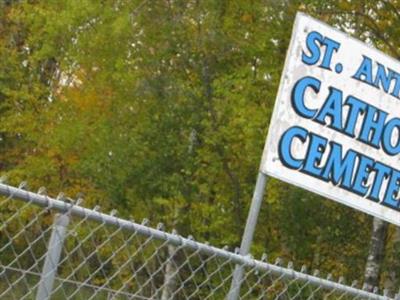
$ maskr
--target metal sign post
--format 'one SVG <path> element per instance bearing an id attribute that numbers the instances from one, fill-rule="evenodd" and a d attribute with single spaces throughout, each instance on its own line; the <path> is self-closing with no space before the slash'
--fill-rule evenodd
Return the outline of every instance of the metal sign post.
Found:
<path id="1" fill-rule="evenodd" d="M 264 194 L 267 181 L 267 175 L 259 171 L 255 187 L 245 228 L 241 243 L 240 252 L 241 255 L 245 255 L 249 254 L 250 249 L 254 234 L 260 209 Z M 237 265 L 234 272 L 230 291 L 228 295 L 228 300 L 234 300 L 238 299 L 240 291 L 241 282 L 243 278 L 243 266 Z"/>

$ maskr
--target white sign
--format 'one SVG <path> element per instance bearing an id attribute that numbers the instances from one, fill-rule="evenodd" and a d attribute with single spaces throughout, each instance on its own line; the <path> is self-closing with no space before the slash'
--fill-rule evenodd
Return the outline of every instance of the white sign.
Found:
<path id="1" fill-rule="evenodd" d="M 299 13 L 296 18 L 291 41 L 287 55 L 261 165 L 261 172 L 306 189 L 380 218 L 395 224 L 400 225 L 400 100 L 400 62 L 373 48 L 323 23 L 303 14 Z"/>

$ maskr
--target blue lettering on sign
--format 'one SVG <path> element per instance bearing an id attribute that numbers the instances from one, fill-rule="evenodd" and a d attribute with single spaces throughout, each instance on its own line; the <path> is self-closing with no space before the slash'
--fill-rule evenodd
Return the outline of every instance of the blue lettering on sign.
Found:
<path id="1" fill-rule="evenodd" d="M 301 116 L 305 118 L 313 118 L 317 110 L 308 108 L 305 106 L 304 101 L 305 92 L 307 88 L 311 88 L 315 93 L 318 93 L 320 88 L 321 82 L 317 79 L 313 77 L 304 77 L 297 82 L 294 87 L 292 91 L 292 105 L 296 112 Z"/>
<path id="2" fill-rule="evenodd" d="M 319 166 L 321 162 L 323 154 L 326 148 L 327 143 L 327 139 L 317 135 L 311 135 L 304 165 L 303 172 L 312 175 L 316 177 L 321 177 L 322 170 Z"/>
<path id="3" fill-rule="evenodd" d="M 379 196 L 380 188 L 382 185 L 385 179 L 389 178 L 388 177 L 391 173 L 391 168 L 388 166 L 379 162 L 375 162 L 375 164 L 373 167 L 373 171 L 375 171 L 375 176 L 374 181 L 372 184 L 371 192 L 369 196 L 369 200 L 370 199 L 377 202 L 379 201 Z"/>
<path id="4" fill-rule="evenodd" d="M 352 149 L 350 149 L 343 153 L 342 145 L 334 142 L 327 142 L 327 139 L 315 133 L 309 131 L 299 126 L 293 126 L 286 131 L 281 137 L 278 151 L 281 162 L 288 168 L 297 170 L 303 173 L 339 186 L 357 195 L 365 196 L 372 201 L 379 202 L 389 207 L 400 211 L 400 203 L 398 199 L 400 187 L 400 171 L 385 165 L 367 156 Z M 298 140 L 307 147 L 304 157 L 300 157 L 294 158 L 292 152 L 294 138 Z M 371 178 L 373 178 L 371 185 L 368 183 Z M 383 191 L 384 198 L 379 197 Z M 386 185 L 383 183 L 387 181 Z"/>
<path id="5" fill-rule="evenodd" d="M 298 138 L 301 141 L 305 143 L 308 132 L 304 128 L 298 127 L 293 127 L 286 131 L 283 135 L 280 141 L 279 148 L 279 154 L 281 158 L 283 164 L 287 167 L 293 169 L 298 169 L 302 166 L 303 162 L 301 159 L 297 159 L 293 157 L 291 153 L 292 143 L 294 138 Z"/>
<path id="6" fill-rule="evenodd" d="M 365 143 L 378 149 L 380 148 L 379 145 L 380 139 L 382 136 L 386 119 L 389 114 L 378 109 L 371 105 L 369 105 L 364 120 L 360 135 L 359 140 Z"/>
<path id="7" fill-rule="evenodd" d="M 382 146 L 383 144 L 383 150 L 388 154 L 394 156 L 392 155 L 397 155 L 400 151 L 400 137 L 399 139 L 400 131 L 400 119 L 398 118 L 394 118 L 387 122 L 387 123 L 384 129 Z M 397 128 L 397 140 L 393 146 L 392 142 L 392 138 L 393 134 L 396 137 L 393 133 L 395 128 Z"/>
<path id="8" fill-rule="evenodd" d="M 322 179 L 326 181 L 331 181 L 335 185 L 339 185 L 345 189 L 350 190 L 352 178 L 353 168 L 355 164 L 356 154 L 353 150 L 349 150 L 343 158 L 342 147 L 339 143 L 331 142 L 330 141 L 331 153 L 327 160 L 324 171 L 322 174 Z"/>
<path id="9" fill-rule="evenodd" d="M 341 90 L 333 87 L 328 88 L 329 92 L 327 97 L 322 105 L 319 109 L 315 108 L 311 109 L 305 105 L 306 89 L 311 88 L 317 96 L 320 91 L 321 81 L 311 76 L 300 78 L 296 83 L 292 91 L 292 106 L 298 115 L 307 119 L 311 119 L 316 122 L 327 126 L 352 138 L 356 138 L 362 142 L 377 149 L 382 149 L 387 153 L 392 156 L 400 153 L 400 134 L 397 135 L 397 139 L 393 144 L 392 139 L 394 129 L 398 133 L 400 133 L 400 119 L 388 119 L 388 113 L 362 101 L 350 95 L 343 101 L 343 94 Z M 356 134 L 356 124 L 361 120 L 361 130 Z M 312 98 L 307 101 L 312 103 Z M 343 111 L 347 111 L 346 116 Z"/>
<path id="10" fill-rule="evenodd" d="M 302 61 L 307 64 L 309 65 L 313 65 L 317 63 L 319 61 L 320 57 L 320 48 L 318 44 L 322 44 L 324 38 L 321 34 L 315 31 L 309 33 L 306 40 L 306 45 L 309 52 L 309 54 L 306 54 L 303 50 L 302 57 Z"/>
<path id="11" fill-rule="evenodd" d="M 320 61 L 321 53 L 321 47 L 323 46 L 325 49 L 325 51 L 322 58 L 322 62 L 320 63 L 319 67 L 326 69 L 331 70 L 331 63 L 333 54 L 338 51 L 340 47 L 340 43 L 337 42 L 327 37 L 323 37 L 320 33 L 316 31 L 312 31 L 307 35 L 306 42 L 307 52 L 303 51 L 302 54 L 302 60 L 305 64 L 310 65 L 314 65 Z M 338 74 L 342 70 L 337 70 Z"/>
<path id="12" fill-rule="evenodd" d="M 362 61 L 360 65 L 355 73 L 352 78 L 367 84 L 381 90 L 386 93 L 397 98 L 400 98 L 400 74 L 391 69 L 386 67 L 378 62 L 373 62 L 373 60 L 367 56 L 363 55 Z M 374 65 L 376 65 L 375 70 L 374 72 Z"/>
<path id="13" fill-rule="evenodd" d="M 345 103 L 349 108 L 348 116 L 347 117 L 346 124 L 344 128 L 344 133 L 349 136 L 353 138 L 355 137 L 355 129 L 357 121 L 361 114 L 363 114 L 366 110 L 368 105 L 364 102 L 357 98 L 350 95 L 346 99 Z"/>
<path id="14" fill-rule="evenodd" d="M 366 83 L 370 85 L 373 85 L 372 70 L 372 61 L 369 57 L 363 56 L 363 60 L 361 64 L 356 73 L 356 74 L 353 75 L 353 78 Z"/>
<path id="15" fill-rule="evenodd" d="M 323 125 L 327 124 L 325 120 L 327 116 L 331 119 L 328 126 L 339 131 L 343 131 L 342 118 L 342 97 L 343 99 L 342 93 L 340 90 L 330 87 L 329 90 L 329 94 L 327 99 L 324 105 L 321 109 L 316 116 L 315 120 Z"/>
<path id="16" fill-rule="evenodd" d="M 392 208 L 399 209 L 399 202 L 398 197 L 400 186 L 400 172 L 397 170 L 392 169 L 392 175 L 390 178 L 382 204 Z"/>
<path id="17" fill-rule="evenodd" d="M 278 145 L 278 153 L 281 163 L 286 167 L 324 181 L 372 201 L 400 211 L 400 171 L 395 168 L 348 147 L 344 149 L 342 145 L 304 128 L 298 124 L 287 129 L 280 138 Z M 310 75 L 297 79 L 291 91 L 291 105 L 296 114 L 303 118 L 322 125 L 359 142 L 382 151 L 390 156 L 400 155 L 400 118 L 391 117 L 389 113 L 351 94 L 345 96 L 341 89 L 334 86 L 329 86 L 322 90 L 323 82 L 319 79 Z M 343 64 L 335 59 L 335 55 L 340 49 L 340 43 L 316 31 L 312 31 L 307 34 L 304 48 L 301 53 L 301 62 L 307 65 L 322 68 L 321 72 L 332 71 L 339 75 L 344 69 Z M 380 90 L 400 100 L 400 74 L 378 62 L 366 55 L 362 55 L 360 63 L 351 78 Z"/>

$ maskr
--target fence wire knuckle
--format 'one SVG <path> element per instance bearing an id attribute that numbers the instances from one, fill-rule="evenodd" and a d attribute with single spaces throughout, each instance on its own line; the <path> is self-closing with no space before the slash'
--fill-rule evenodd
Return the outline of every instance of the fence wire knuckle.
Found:
<path id="1" fill-rule="evenodd" d="M 76 202 L 60 193 L 56 199 L 48 195 L 45 188 L 40 188 L 37 193 L 29 192 L 25 181 L 16 187 L 6 184 L 2 176 L 0 182 L 0 299 L 83 299 L 87 300 L 98 299 L 227 299 L 231 300 L 244 299 L 299 299 L 320 300 L 329 299 L 399 299 L 399 294 L 394 298 L 390 298 L 390 292 L 376 290 L 372 293 L 361 288 L 355 280 L 348 286 L 341 276 L 336 283 L 330 275 L 325 279 L 316 271 L 307 273 L 307 267 L 303 265 L 299 271 L 291 261 L 286 267 L 281 259 L 269 263 L 266 253 L 259 260 L 249 255 L 241 255 L 238 250 L 228 251 L 229 247 L 218 248 L 206 243 L 198 242 L 193 236 L 183 237 L 174 230 L 170 233 L 166 231 L 164 224 L 158 223 L 154 229 L 145 218 L 141 224 L 121 217 L 115 209 L 106 214 L 97 207 L 89 209 L 82 206 L 82 197 L 77 195 Z"/>

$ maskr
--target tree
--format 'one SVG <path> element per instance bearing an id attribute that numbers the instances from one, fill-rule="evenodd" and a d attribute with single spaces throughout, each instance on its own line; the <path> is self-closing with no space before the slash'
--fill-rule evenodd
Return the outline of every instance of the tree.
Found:
<path id="1" fill-rule="evenodd" d="M 63 190 L 73 198 L 79 190 L 86 194 L 85 205 L 101 204 L 105 209 L 118 206 L 123 216 L 132 215 L 135 219 L 148 218 L 176 227 L 180 233 L 209 241 L 218 246 L 226 244 L 233 248 L 239 245 L 263 147 L 265 137 L 296 12 L 302 10 L 344 30 L 357 30 L 357 36 L 391 53 L 397 48 L 390 37 L 397 35 L 396 11 L 394 2 L 332 1 L 97 1 L 11 2 L 1 10 L 0 62 L 1 136 L 1 167 L 14 179 L 29 179 L 33 188 L 46 183 L 51 194 Z M 272 257 L 283 256 L 325 270 L 335 269 L 352 277 L 361 277 L 367 253 L 372 220 L 360 213 L 276 180 L 271 180 L 260 216 L 252 252 L 257 255 L 266 250 Z"/>

